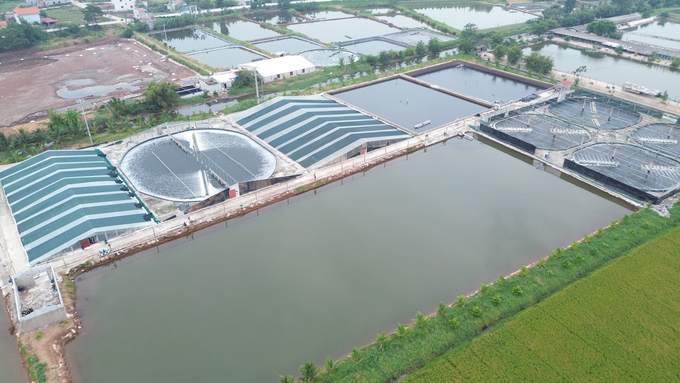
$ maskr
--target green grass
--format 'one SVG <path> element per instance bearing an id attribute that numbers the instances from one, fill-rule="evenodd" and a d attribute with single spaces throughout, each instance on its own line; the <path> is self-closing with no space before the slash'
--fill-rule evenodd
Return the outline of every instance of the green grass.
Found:
<path id="1" fill-rule="evenodd" d="M 84 24 L 84 15 L 80 8 L 73 6 L 66 6 L 61 8 L 49 9 L 45 11 L 48 17 L 53 18 L 58 20 L 60 26 L 64 26 L 70 24 L 74 24 L 79 25 Z"/>
<path id="2" fill-rule="evenodd" d="M 0 12 L 4 13 L 12 11 L 16 6 L 25 5 L 26 5 L 25 1 L 21 1 L 19 0 L 15 1 L 9 0 L 11 1 L 0 1 Z"/>
<path id="3" fill-rule="evenodd" d="M 358 363 L 347 357 L 339 360 L 340 366 L 334 374 L 322 374 L 325 382 L 388 382 L 406 373 L 415 371 L 451 349 L 467 342 L 481 334 L 484 330 L 496 325 L 518 313 L 529 308 L 614 260 L 627 254 L 639 246 L 675 228 L 680 222 L 680 205 L 671 208 L 671 218 L 663 218 L 648 209 L 631 214 L 591 237 L 587 237 L 574 248 L 558 249 L 542 262 L 542 267 L 528 268 L 525 275 L 516 275 L 506 279 L 501 278 L 486 289 L 484 294 L 478 293 L 470 297 L 465 305 L 444 306 L 443 312 L 430 320 L 423 326 L 411 325 L 406 335 L 400 338 L 393 334 L 389 335 L 386 347 L 382 350 L 374 343 L 360 350 L 362 357 Z M 634 278 L 622 278 L 616 292 L 609 292 L 613 297 L 607 297 L 605 292 L 601 293 L 602 304 L 596 306 L 601 314 L 613 309 L 619 299 L 624 310 L 631 310 L 631 306 L 644 307 L 645 311 L 654 314 L 664 312 L 665 308 L 649 306 L 640 295 L 624 299 L 617 295 L 628 291 L 626 284 Z M 567 353 L 578 364 L 587 363 L 593 350 L 579 346 L 560 346 L 555 330 L 545 328 L 547 344 L 556 348 L 542 354 L 541 359 L 553 353 Z M 540 367 L 544 362 L 539 358 L 524 358 L 520 354 L 513 363 L 527 372 Z M 578 320 L 576 309 L 590 293 L 584 290 L 582 296 L 575 297 L 570 314 L 560 314 L 568 318 L 565 324 Z M 500 345 L 496 350 L 488 350 L 490 357 L 483 356 L 484 360 L 499 364 L 503 360 L 504 346 Z M 500 368 L 495 365 L 487 366 L 479 363 L 466 367 L 476 374 L 481 374 L 484 370 Z M 528 345 L 521 352 L 530 353 L 534 347 L 533 343 L 519 339 L 520 343 Z M 678 311 L 679 305 L 669 296 L 666 306 Z M 550 376 L 526 375 L 530 378 L 551 381 Z M 602 340 L 592 331 L 586 335 L 594 342 Z M 601 326 L 617 326 L 618 319 L 604 322 Z M 441 371 L 456 367 L 450 364 L 441 367 Z M 443 380 L 422 379 L 411 382 L 438 381 L 447 381 Z M 530 329 L 535 324 L 531 322 L 522 328 Z M 498 352 L 500 361 L 490 358 Z M 496 296 L 501 300 L 498 304 L 492 302 Z M 411 379 L 418 379 L 415 373 Z M 502 375 L 498 380 L 506 380 Z"/>
<path id="4" fill-rule="evenodd" d="M 404 383 L 438 382 L 537 381 L 543 382 L 564 380 L 597 382 L 667 382 L 680 380 L 680 338 L 677 321 L 680 314 L 680 291 L 677 287 L 680 282 L 680 227 L 634 250 L 629 254 L 500 325 L 492 331 L 454 349 L 405 379 Z"/>

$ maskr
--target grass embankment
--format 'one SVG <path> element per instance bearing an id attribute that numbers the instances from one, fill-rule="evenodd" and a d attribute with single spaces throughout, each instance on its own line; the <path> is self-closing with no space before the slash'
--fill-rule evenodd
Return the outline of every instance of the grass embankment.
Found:
<path id="1" fill-rule="evenodd" d="M 628 255 L 567 288 L 472 341 L 457 347 L 407 378 L 404 383 L 438 382 L 539 381 L 543 382 L 567 380 L 596 382 L 667 382 L 680 380 L 680 335 L 677 324 L 680 313 L 680 291 L 677 287 L 680 282 L 680 228 L 676 228 L 664 235 L 634 250 Z"/>
<path id="2" fill-rule="evenodd" d="M 648 209 L 628 215 L 606 228 L 566 249 L 559 249 L 530 269 L 524 268 L 520 273 L 508 278 L 501 277 L 490 286 L 483 285 L 479 292 L 468 298 L 459 297 L 459 302 L 451 306 L 441 304 L 436 316 L 430 319 L 420 314 L 411 326 L 404 326 L 395 333 L 377 337 L 378 342 L 354 351 L 351 356 L 336 362 L 340 364 L 333 374 L 323 373 L 322 379 L 327 382 L 387 382 L 421 367 L 454 347 L 469 341 L 490 327 L 532 306 L 604 265 L 676 227 L 680 221 L 680 205 L 671 208 L 671 218 L 663 218 Z M 561 315 L 567 315 L 566 324 L 579 318 L 594 318 L 607 312 L 615 313 L 616 319 L 599 323 L 601 327 L 618 324 L 608 336 L 599 335 L 589 329 L 578 329 L 593 346 L 604 347 L 607 336 L 613 337 L 619 327 L 624 327 L 620 334 L 629 334 L 639 339 L 625 339 L 632 345 L 624 350 L 642 347 L 647 351 L 657 347 L 668 362 L 672 353 L 665 344 L 645 344 L 648 340 L 638 337 L 645 327 L 639 324 L 653 318 L 664 318 L 666 324 L 675 317 L 666 315 L 674 311 L 677 318 L 679 303 L 671 301 L 669 287 L 678 283 L 661 288 L 657 296 L 664 300 L 656 304 L 646 302 L 644 290 L 636 290 L 626 297 L 628 278 L 619 278 L 615 289 L 601 289 L 598 296 L 603 300 L 591 304 L 600 312 L 590 314 L 573 312 L 585 301 L 585 293 L 575 296 Z M 559 346 L 558 330 L 543 326 L 535 329 L 545 332 L 543 343 L 556 345 L 553 353 L 564 353 L 566 359 L 571 358 L 584 368 L 582 364 L 591 359 L 593 350 L 569 345 Z M 517 369 L 524 368 L 525 377 L 550 381 L 533 373 L 532 366 L 543 362 L 531 359 L 522 359 L 535 347 L 528 337 L 526 341 L 521 338 L 515 339 L 517 346 L 524 344 L 525 349 L 515 349 L 515 359 L 509 359 L 508 363 L 529 363 L 525 365 L 518 364 Z M 658 261 L 649 261 L 658 264 L 659 271 L 644 271 L 646 276 L 630 276 L 631 286 L 657 278 L 665 284 L 668 272 Z M 480 374 L 484 368 L 494 369 L 502 361 L 475 354 L 473 348 L 469 357 L 476 361 L 468 368 Z M 661 328 L 654 329 L 654 336 L 672 337 L 670 328 L 651 322 Z M 626 322 L 621 318 L 631 318 L 637 311 L 645 311 L 649 317 L 640 317 L 640 321 Z M 633 259 L 656 248 L 657 244 L 637 250 Z M 619 357 L 612 346 L 612 363 L 627 363 L 625 358 Z M 525 323 L 527 330 L 535 325 L 528 316 Z M 494 350 L 501 355 L 505 346 L 500 343 Z M 427 373 L 422 371 L 423 381 L 443 381 L 429 379 Z M 447 364 L 438 360 L 441 370 L 445 371 Z M 562 304 L 551 304 L 547 307 L 558 307 Z M 461 363 L 467 358 L 454 358 Z M 482 361 L 486 361 L 490 367 L 483 366 Z M 669 238 L 679 233 L 676 229 Z M 578 286 L 577 291 L 588 291 Z M 560 376 L 571 376 L 571 371 Z M 614 365 L 609 364 L 601 372 Z M 632 314 L 622 312 L 628 309 Z"/>
<path id="3" fill-rule="evenodd" d="M 58 20 L 59 25 L 65 26 L 70 24 L 79 25 L 84 24 L 84 14 L 80 9 L 74 5 L 57 8 L 54 8 L 45 10 L 47 17 L 52 18 Z"/>

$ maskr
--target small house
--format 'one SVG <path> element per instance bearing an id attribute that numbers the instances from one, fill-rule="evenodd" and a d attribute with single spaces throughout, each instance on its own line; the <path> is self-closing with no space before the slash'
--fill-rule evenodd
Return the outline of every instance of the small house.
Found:
<path id="1" fill-rule="evenodd" d="M 17 23 L 22 24 L 41 24 L 40 11 L 36 5 L 32 7 L 23 8 L 17 7 L 14 8 L 13 13 L 15 19 Z"/>
<path id="2" fill-rule="evenodd" d="M 308 74 L 316 71 L 315 65 L 305 58 L 301 56 L 291 55 L 253 62 L 239 65 L 239 69 L 256 70 L 260 76 L 262 76 L 265 82 L 269 82 L 280 79 Z"/>

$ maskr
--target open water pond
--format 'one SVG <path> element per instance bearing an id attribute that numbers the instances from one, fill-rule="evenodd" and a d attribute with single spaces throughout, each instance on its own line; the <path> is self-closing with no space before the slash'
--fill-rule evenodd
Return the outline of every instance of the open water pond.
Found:
<path id="1" fill-rule="evenodd" d="M 666 22 L 661 22 L 657 21 L 652 23 L 640 26 L 636 28 L 624 31 L 622 40 L 627 41 L 635 41 L 647 44 L 665 47 L 677 50 L 680 50 L 680 23 Z"/>
<path id="2" fill-rule="evenodd" d="M 283 24 L 303 22 L 307 20 L 299 17 L 294 14 L 286 12 L 277 12 L 279 13 L 268 14 L 250 17 L 252 18 L 250 19 L 260 22 L 272 24 Z"/>
<path id="3" fill-rule="evenodd" d="M 539 88 L 503 77 L 466 67 L 457 68 L 452 67 L 441 70 L 424 74 L 416 77 L 417 78 L 456 92 L 471 96 L 491 102 L 499 101 L 503 103 L 521 98 L 541 90 Z"/>
<path id="4" fill-rule="evenodd" d="M 298 374 L 297 367 L 312 358 L 319 366 L 327 356 L 346 356 L 352 348 L 374 341 L 376 332 L 393 331 L 397 322 L 408 324 L 418 311 L 433 312 L 440 301 L 450 302 L 498 278 L 498 274 L 508 274 L 628 213 L 627 209 L 480 142 L 454 139 L 392 162 L 366 173 L 303 195 L 235 221 L 217 226 L 77 277 L 77 307 L 84 324 L 83 333 L 67 346 L 68 360 L 78 382 L 116 383 L 157 382 L 276 382 L 279 374 Z"/>
<path id="5" fill-rule="evenodd" d="M 418 84 L 402 79 L 394 79 L 344 92 L 333 95 L 338 98 L 409 130 L 420 133 L 474 114 L 487 109 L 487 108 Z M 431 124 L 415 131 L 414 126 L 429 120 Z"/>
<path id="6" fill-rule="evenodd" d="M 240 64 L 249 63 L 254 59 L 268 58 L 266 56 L 254 53 L 248 50 L 236 47 L 208 51 L 206 52 L 197 52 L 188 56 L 214 68 L 236 68 Z"/>
<path id="7" fill-rule="evenodd" d="M 239 20 L 224 20 L 216 22 L 207 22 L 202 24 L 204 27 L 209 28 L 223 35 L 229 36 L 238 40 L 247 41 L 271 37 L 277 36 L 280 34 L 270 29 L 265 28 L 254 22 Z"/>
<path id="8" fill-rule="evenodd" d="M 480 29 L 485 29 L 514 24 L 522 23 L 537 17 L 518 11 L 509 11 L 502 7 L 482 4 L 474 4 L 462 5 L 441 6 L 413 9 L 417 12 L 457 29 L 462 30 L 466 24 L 470 23 L 474 24 Z"/>
<path id="9" fill-rule="evenodd" d="M 385 16 L 377 16 L 378 19 L 385 21 L 394 25 L 401 28 L 421 28 L 432 29 L 428 25 L 424 23 L 403 15 L 387 15 Z"/>
<path id="10" fill-rule="evenodd" d="M 167 32 L 167 41 L 165 38 L 166 33 L 155 33 L 148 35 L 155 39 L 166 43 L 171 47 L 181 52 L 187 52 L 196 51 L 221 47 L 232 44 L 232 42 L 224 40 L 198 29 L 190 28 L 170 31 Z"/>
<path id="11" fill-rule="evenodd" d="M 291 25 L 287 27 L 294 31 L 326 43 L 338 42 L 381 35 L 400 31 L 398 29 L 390 27 L 386 25 L 372 20 L 360 18 L 353 18 L 351 19 L 334 20 Z"/>
<path id="12" fill-rule="evenodd" d="M 346 45 L 343 45 L 343 48 L 356 53 L 367 55 L 372 55 L 377 56 L 382 51 L 388 51 L 392 50 L 398 52 L 407 49 L 399 45 L 390 43 L 384 41 L 376 40 Z"/>
<path id="13" fill-rule="evenodd" d="M 303 13 L 309 18 L 315 20 L 327 20 L 352 17 L 355 15 L 339 11 L 320 11 L 318 12 L 308 12 Z"/>
<path id="14" fill-rule="evenodd" d="M 255 46 L 271 53 L 284 52 L 291 54 L 295 54 L 306 51 L 320 48 L 323 47 L 319 44 L 312 43 L 304 40 L 292 37 L 269 41 L 254 43 Z"/>
<path id="15" fill-rule="evenodd" d="M 0 313 L 0 382 L 27 383 L 28 379 L 23 367 L 23 363 L 15 337 L 8 332 L 11 322 L 7 312 L 3 307 Z"/>
<path id="16" fill-rule="evenodd" d="M 582 76 L 621 86 L 626 82 L 632 83 L 667 92 L 671 98 L 680 97 L 680 70 L 652 64 L 643 63 L 598 53 L 590 53 L 580 50 L 556 44 L 545 43 L 524 49 L 525 55 L 537 52 L 554 57 L 555 69 L 571 73 L 581 66 L 586 66 L 587 70 Z"/>

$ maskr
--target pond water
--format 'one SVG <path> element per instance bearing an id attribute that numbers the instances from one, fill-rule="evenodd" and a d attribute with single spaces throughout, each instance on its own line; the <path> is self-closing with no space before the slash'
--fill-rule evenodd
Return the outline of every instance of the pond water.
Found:
<path id="1" fill-rule="evenodd" d="M 368 172 L 265 209 L 239 220 L 217 226 L 77 277 L 77 302 L 84 326 L 83 333 L 65 348 L 77 382 L 117 383 L 156 382 L 276 382 L 279 374 L 298 374 L 297 367 L 310 359 L 321 365 L 326 356 L 345 357 L 353 348 L 374 341 L 377 332 L 394 330 L 397 322 L 408 324 L 418 311 L 433 312 L 440 301 L 450 302 L 498 278 L 498 274 L 508 274 L 628 213 L 624 208 L 480 142 L 455 140 L 412 154 Z"/>
<path id="2" fill-rule="evenodd" d="M 480 29 L 484 29 L 513 24 L 522 23 L 537 17 L 518 11 L 511 12 L 502 7 L 482 4 L 474 4 L 464 5 L 460 5 L 442 6 L 413 9 L 417 12 L 457 29 L 462 30 L 466 24 L 470 23 L 474 24 Z"/>
<path id="3" fill-rule="evenodd" d="M 27 375 L 23 367 L 16 339 L 8 330 L 11 324 L 9 316 L 3 306 L 0 313 L 0 382 L 27 383 L 28 379 Z"/>
<path id="4" fill-rule="evenodd" d="M 633 40 L 647 44 L 665 47 L 677 50 L 680 50 L 680 41 L 676 41 L 664 39 L 664 38 L 671 38 L 675 40 L 680 40 L 680 23 L 666 22 L 661 22 L 657 21 L 652 23 L 640 26 L 633 29 L 629 29 L 624 32 L 622 40 L 626 41 Z"/>
<path id="5" fill-rule="evenodd" d="M 317 40 L 328 43 L 338 42 L 381 35 L 399 31 L 399 30 L 369 19 L 357 18 L 337 20 L 291 25 L 287 27 L 296 32 L 301 33 Z"/>
<path id="6" fill-rule="evenodd" d="M 207 22 L 202 24 L 204 27 L 209 28 L 223 35 L 229 36 L 235 39 L 245 41 L 260 39 L 277 36 L 279 35 L 279 33 L 263 27 L 256 23 L 242 20 L 224 20 L 216 22 Z"/>
<path id="7" fill-rule="evenodd" d="M 401 46 L 383 41 L 377 40 L 372 41 L 364 42 L 356 44 L 344 45 L 343 48 L 356 53 L 367 55 L 378 55 L 382 51 L 388 51 L 392 50 L 397 52 L 407 49 Z"/>
<path id="8" fill-rule="evenodd" d="M 209 51 L 207 52 L 199 52 L 194 54 L 190 54 L 189 57 L 201 62 L 214 68 L 236 68 L 240 64 L 248 63 L 257 58 L 267 58 L 266 56 L 254 53 L 245 49 L 235 47 L 233 48 L 227 48 Z"/>
<path id="9" fill-rule="evenodd" d="M 401 28 L 421 28 L 432 29 L 428 25 L 424 23 L 403 15 L 390 15 L 388 16 L 377 16 L 378 19 L 385 21 L 394 25 Z"/>
<path id="10" fill-rule="evenodd" d="M 294 14 L 286 12 L 279 12 L 277 13 L 254 16 L 250 19 L 260 22 L 272 24 L 283 24 L 303 22 L 306 20 L 299 17 Z"/>
<path id="11" fill-rule="evenodd" d="M 176 110 L 177 113 L 184 116 L 190 116 L 195 113 L 205 112 L 206 113 L 221 111 L 226 107 L 234 104 L 239 101 L 234 100 L 227 102 L 221 102 L 210 105 L 206 104 L 196 105 L 188 107 L 183 108 Z"/>
<path id="12" fill-rule="evenodd" d="M 546 43 L 527 48 L 523 51 L 525 55 L 537 52 L 554 57 L 554 65 L 556 69 L 567 72 L 572 72 L 581 66 L 586 66 L 587 70 L 583 75 L 588 78 L 594 79 L 621 86 L 625 81 L 668 92 L 670 98 L 680 97 L 680 70 L 630 60 L 598 53 L 589 53 L 585 51 L 550 43 Z"/>
<path id="13" fill-rule="evenodd" d="M 208 49 L 225 46 L 230 44 L 233 42 L 229 42 L 198 29 L 188 28 L 189 29 L 184 29 L 169 31 L 167 33 L 167 40 L 165 40 L 165 33 L 155 33 L 148 35 L 151 37 L 162 42 L 166 42 L 169 46 L 181 52 L 188 52 Z"/>
<path id="14" fill-rule="evenodd" d="M 267 42 L 255 43 L 254 45 L 261 49 L 262 49 L 271 53 L 281 52 L 282 51 L 291 54 L 296 54 L 301 52 L 320 48 L 320 45 L 296 38 L 290 37 Z"/>
<path id="15" fill-rule="evenodd" d="M 338 66 L 341 58 L 348 64 L 353 56 L 356 62 L 358 59 L 358 55 L 350 52 L 333 49 L 318 49 L 316 50 L 306 51 L 301 53 L 300 55 L 308 60 L 316 66 L 320 66 L 324 67 L 331 66 Z"/>
<path id="16" fill-rule="evenodd" d="M 77 99 L 89 96 L 99 96 L 108 94 L 123 89 L 132 91 L 139 90 L 143 83 L 141 80 L 136 80 L 131 83 L 123 82 L 111 85 L 105 85 L 83 86 L 85 85 L 94 84 L 94 79 L 78 79 L 67 81 L 63 87 L 59 88 L 56 92 L 58 96 L 67 99 Z M 78 89 L 69 89 L 76 87 Z"/>
<path id="17" fill-rule="evenodd" d="M 394 79 L 336 94 L 334 96 L 367 111 L 407 129 L 421 133 L 487 109 L 482 106 L 451 96 L 436 90 L 401 79 Z M 414 126 L 429 120 L 431 124 L 415 131 Z"/>
<path id="18" fill-rule="evenodd" d="M 468 95 L 491 102 L 499 101 L 503 103 L 518 99 L 540 90 L 539 88 L 503 77 L 465 67 L 459 68 L 453 67 L 421 75 L 417 78 L 456 92 Z"/>
<path id="19" fill-rule="evenodd" d="M 353 17 L 354 15 L 347 13 L 339 11 L 319 11 L 321 12 L 316 12 L 302 13 L 309 18 L 315 20 L 324 20 L 337 19 L 342 18 Z"/>

